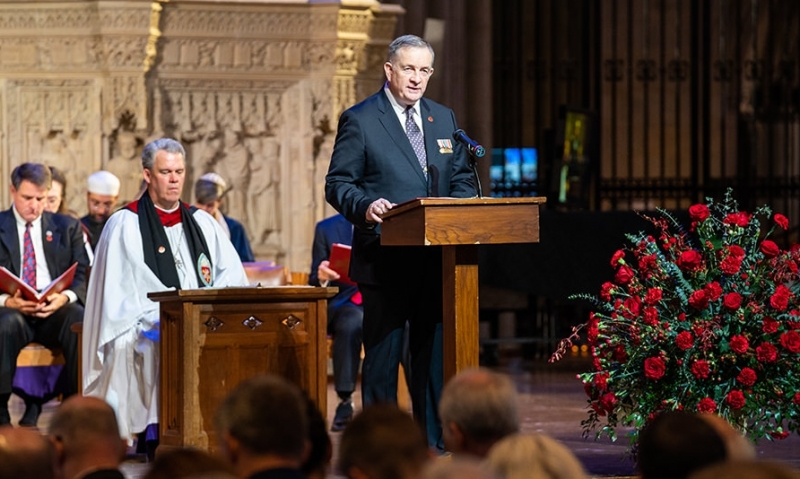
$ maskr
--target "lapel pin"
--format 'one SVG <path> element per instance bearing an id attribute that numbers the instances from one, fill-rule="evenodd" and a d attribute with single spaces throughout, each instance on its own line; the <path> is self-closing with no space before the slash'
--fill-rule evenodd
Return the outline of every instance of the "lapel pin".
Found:
<path id="1" fill-rule="evenodd" d="M 432 116 L 428 116 L 428 119 L 427 117 L 428 122 L 433 122 L 433 118 Z"/>
<path id="2" fill-rule="evenodd" d="M 163 254 L 166 250 L 164 246 L 162 245 L 163 246 L 159 246 L 158 250 L 158 254 L 159 253 Z"/>
<path id="3" fill-rule="evenodd" d="M 48 230 L 45 234 L 46 238 L 46 241 L 51 242 L 52 242 L 53 238 L 53 234 L 52 231 Z"/>

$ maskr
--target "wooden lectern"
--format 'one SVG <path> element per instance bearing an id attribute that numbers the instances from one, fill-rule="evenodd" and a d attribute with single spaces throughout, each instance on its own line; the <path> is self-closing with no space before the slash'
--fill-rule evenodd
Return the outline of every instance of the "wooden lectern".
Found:
<path id="1" fill-rule="evenodd" d="M 226 395 L 242 380 L 269 372 L 280 374 L 299 385 L 325 414 L 327 394 L 327 300 L 337 292 L 338 288 L 286 287 L 251 287 L 168 291 L 148 294 L 148 298 L 160 303 L 161 337 L 160 342 L 161 364 L 159 417 L 160 447 L 193 447 L 214 451 L 218 445 L 213 419 L 218 406 Z"/>
<path id="2" fill-rule="evenodd" d="M 381 244 L 392 246 L 442 246 L 443 304 L 443 335 L 444 381 L 446 382 L 460 370 L 478 366 L 479 345 L 478 324 L 479 303 L 478 284 L 478 244 L 530 243 L 539 241 L 539 205 L 545 202 L 545 198 L 419 198 L 399 205 L 384 215 L 381 230 Z"/>

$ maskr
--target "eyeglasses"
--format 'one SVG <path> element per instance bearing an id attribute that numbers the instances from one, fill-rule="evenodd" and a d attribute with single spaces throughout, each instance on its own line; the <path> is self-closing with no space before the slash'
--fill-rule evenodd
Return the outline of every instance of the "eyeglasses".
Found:
<path id="1" fill-rule="evenodd" d="M 433 68 L 425 67 L 417 69 L 417 68 L 410 66 L 405 66 L 399 67 L 393 64 L 392 63 L 392 68 L 399 72 L 402 75 L 406 77 L 410 77 L 417 73 L 421 78 L 426 79 L 431 76 L 433 72 Z"/>

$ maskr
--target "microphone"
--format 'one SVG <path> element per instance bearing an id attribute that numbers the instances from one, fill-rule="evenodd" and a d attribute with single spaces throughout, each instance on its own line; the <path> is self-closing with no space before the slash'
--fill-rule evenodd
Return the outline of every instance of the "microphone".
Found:
<path id="1" fill-rule="evenodd" d="M 458 142 L 464 145 L 472 155 L 479 158 L 485 156 L 485 151 L 484 147 L 479 144 L 475 141 L 468 137 L 462 129 L 458 129 L 453 132 L 453 138 Z"/>

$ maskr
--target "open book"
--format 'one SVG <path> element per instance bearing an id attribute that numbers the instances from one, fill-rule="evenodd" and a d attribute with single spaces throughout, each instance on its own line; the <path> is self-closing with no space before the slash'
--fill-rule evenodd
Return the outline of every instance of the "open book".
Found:
<path id="1" fill-rule="evenodd" d="M 4 267 L 0 266 L 0 290 L 13 296 L 19 289 L 23 298 L 30 301 L 43 302 L 50 295 L 54 293 L 59 293 L 68 288 L 73 281 L 78 263 L 76 262 L 61 275 L 45 287 L 42 292 L 38 292 L 14 274 Z"/>
<path id="2" fill-rule="evenodd" d="M 333 242 L 329 259 L 329 267 L 340 275 L 338 282 L 341 283 L 351 285 L 357 284 L 351 280 L 349 276 L 349 269 L 351 254 L 351 246 Z"/>

